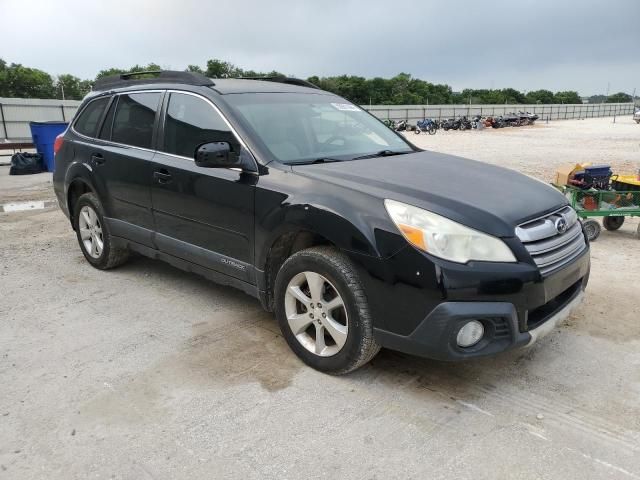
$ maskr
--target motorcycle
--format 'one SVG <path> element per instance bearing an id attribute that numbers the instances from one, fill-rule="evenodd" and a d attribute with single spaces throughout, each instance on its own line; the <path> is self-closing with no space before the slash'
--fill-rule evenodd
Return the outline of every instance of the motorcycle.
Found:
<path id="1" fill-rule="evenodd" d="M 408 123 L 406 120 L 400 120 L 395 126 L 395 131 L 405 131 L 409 128 Z"/>
<path id="2" fill-rule="evenodd" d="M 508 125 L 507 124 L 504 120 L 502 116 L 498 117 L 488 117 L 490 120 L 490 126 L 493 128 L 503 128 Z"/>
<path id="3" fill-rule="evenodd" d="M 393 130 L 397 129 L 396 128 L 396 124 L 395 120 L 389 119 L 387 119 L 382 122 L 387 126 L 387 127 Z"/>
<path id="4" fill-rule="evenodd" d="M 472 129 L 472 122 L 465 116 L 464 116 L 459 119 L 460 125 L 460 130 L 468 130 Z"/>
<path id="5" fill-rule="evenodd" d="M 451 118 L 450 119 L 444 120 L 443 123 L 442 127 L 445 131 L 452 130 L 458 130 L 460 127 L 460 120 Z"/>
<path id="6" fill-rule="evenodd" d="M 437 132 L 438 126 L 437 122 L 431 119 L 426 118 L 417 122 L 415 130 L 415 134 L 419 134 L 425 130 L 429 135 L 433 135 Z"/>
<path id="7" fill-rule="evenodd" d="M 539 117 L 537 114 L 533 114 L 529 112 L 524 112 L 520 111 L 518 112 L 522 121 L 524 121 L 524 124 L 529 125 L 533 125 L 534 123 Z"/>

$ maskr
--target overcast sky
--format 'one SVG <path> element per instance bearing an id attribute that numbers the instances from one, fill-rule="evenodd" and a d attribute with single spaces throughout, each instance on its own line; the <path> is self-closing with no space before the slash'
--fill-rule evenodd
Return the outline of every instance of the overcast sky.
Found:
<path id="1" fill-rule="evenodd" d="M 297 76 L 349 74 L 390 77 L 402 71 L 435 83 L 448 83 L 455 89 L 513 87 L 522 90 L 543 89 L 558 90 L 576 89 L 583 95 L 605 92 L 610 82 L 610 92 L 625 91 L 630 93 L 637 87 L 640 96 L 640 0 L 477 0 L 473 1 L 321 0 L 315 1 L 237 0 L 0 0 L 0 58 L 45 70 L 51 74 L 69 73 L 91 79 L 100 69 L 155 62 L 167 68 L 183 69 L 189 64 L 204 65 L 208 58 L 219 58 L 253 70 L 277 70 Z"/>

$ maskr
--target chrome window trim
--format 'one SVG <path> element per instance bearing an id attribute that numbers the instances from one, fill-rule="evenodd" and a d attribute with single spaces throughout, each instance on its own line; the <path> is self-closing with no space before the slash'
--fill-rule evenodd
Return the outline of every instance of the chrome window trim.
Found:
<path id="1" fill-rule="evenodd" d="M 142 93 L 177 93 L 191 95 L 200 98 L 209 104 L 220 116 L 224 122 L 242 146 L 251 155 L 257 171 L 258 165 L 255 154 L 247 145 L 220 109 L 209 99 L 202 95 L 197 93 L 174 89 L 155 89 L 153 90 L 138 90 L 119 92 L 114 92 L 107 95 L 102 95 L 89 101 L 77 115 L 71 124 L 70 129 L 77 135 L 88 140 L 97 140 L 111 145 L 136 149 L 170 156 L 176 158 L 183 159 L 195 162 L 194 158 L 174 154 L 158 149 L 152 149 L 114 142 L 111 140 L 101 139 L 97 137 L 90 137 L 77 132 L 74 127 L 77 120 L 84 111 L 92 102 L 104 97 L 109 96 Z M 231 170 L 242 170 L 238 168 L 228 168 Z M 256 174 L 258 172 L 246 172 Z"/>
<path id="2" fill-rule="evenodd" d="M 98 138 L 96 137 L 90 137 L 80 133 L 75 129 L 75 125 L 84 112 L 88 107 L 91 104 L 99 100 L 106 98 L 108 99 L 107 107 L 109 107 L 111 98 L 114 95 L 101 95 L 97 96 L 86 103 L 82 110 L 78 111 L 70 123 L 69 128 L 75 133 L 85 138 Z M 104 114 L 108 108 L 106 108 Z"/>
<path id="3" fill-rule="evenodd" d="M 131 148 L 149 152 L 156 152 L 156 150 L 132 145 L 125 144 L 95 137 L 91 137 L 80 133 L 74 128 L 77 120 L 84 111 L 92 102 L 105 97 L 127 94 L 146 93 L 158 93 L 162 94 L 165 90 L 161 89 L 156 89 L 152 90 L 141 90 L 121 92 L 118 93 L 114 92 L 99 96 L 87 103 L 80 112 L 79 111 L 70 126 L 70 129 L 77 135 L 88 140 L 97 140 L 104 143 L 117 146 Z"/>
<path id="4" fill-rule="evenodd" d="M 166 92 L 170 94 L 174 93 L 190 95 L 201 99 L 208 103 L 222 119 L 234 136 L 239 142 L 243 148 L 247 150 L 255 163 L 256 169 L 258 165 L 255 154 L 253 152 L 247 145 L 237 131 L 218 107 L 211 100 L 200 94 L 181 90 L 171 89 L 167 89 Z M 179 155 L 170 153 L 163 150 L 157 149 L 158 153 L 171 156 L 177 158 L 185 159 L 195 162 L 194 158 Z M 165 111 L 165 120 L 166 118 L 166 109 Z"/>

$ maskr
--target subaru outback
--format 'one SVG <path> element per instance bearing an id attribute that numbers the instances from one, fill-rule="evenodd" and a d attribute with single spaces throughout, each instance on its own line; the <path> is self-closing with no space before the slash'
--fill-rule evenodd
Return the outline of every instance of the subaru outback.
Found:
<path id="1" fill-rule="evenodd" d="M 106 270 L 122 264 L 133 251 L 245 291 L 274 313 L 288 345 L 307 365 L 335 375 L 351 371 L 371 360 L 382 347 L 440 360 L 460 360 L 495 354 L 528 345 L 554 328 L 581 301 L 590 271 L 589 247 L 580 222 L 563 195 L 539 181 L 510 170 L 467 159 L 421 150 L 357 105 L 302 80 L 282 77 L 255 79 L 210 79 L 196 73 L 163 71 L 141 76 L 130 74 L 102 78 L 84 100 L 68 130 L 56 139 L 54 187 L 60 206 L 70 220 L 84 257 L 93 267 Z"/>

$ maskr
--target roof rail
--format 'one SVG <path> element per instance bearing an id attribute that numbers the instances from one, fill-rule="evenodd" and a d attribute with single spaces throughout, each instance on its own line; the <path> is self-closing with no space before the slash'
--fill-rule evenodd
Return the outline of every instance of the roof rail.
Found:
<path id="1" fill-rule="evenodd" d="M 97 80 L 93 87 L 93 91 L 101 91 L 134 85 L 157 83 L 176 83 L 205 86 L 211 86 L 215 85 L 213 81 L 200 73 L 183 71 L 142 71 L 140 72 L 133 72 L 125 73 L 104 77 Z M 144 75 L 154 75 L 153 77 L 141 78 L 133 78 Z"/>
<path id="2" fill-rule="evenodd" d="M 305 80 L 292 77 L 280 76 L 258 76 L 254 77 L 235 77 L 239 79 L 269 81 L 288 84 L 306 87 L 310 88 L 319 89 L 319 87 L 312 83 Z"/>

